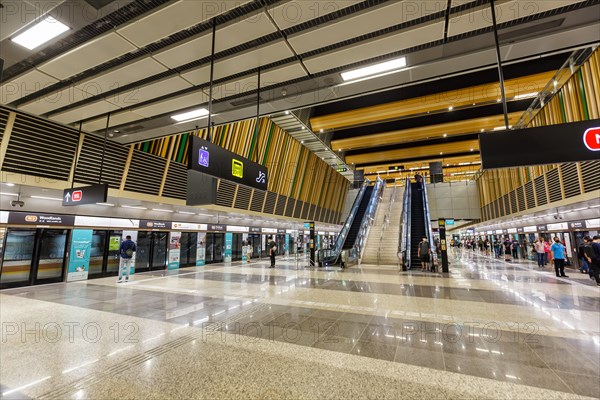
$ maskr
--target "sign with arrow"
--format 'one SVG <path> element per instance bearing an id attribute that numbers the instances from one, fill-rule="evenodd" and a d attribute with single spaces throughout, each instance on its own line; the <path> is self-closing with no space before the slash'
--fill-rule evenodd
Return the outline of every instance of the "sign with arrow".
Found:
<path id="1" fill-rule="evenodd" d="M 63 192 L 63 206 L 75 206 L 87 204 L 103 203 L 107 201 L 108 188 L 108 184 L 97 184 L 89 186 L 77 188 L 65 189 Z"/>

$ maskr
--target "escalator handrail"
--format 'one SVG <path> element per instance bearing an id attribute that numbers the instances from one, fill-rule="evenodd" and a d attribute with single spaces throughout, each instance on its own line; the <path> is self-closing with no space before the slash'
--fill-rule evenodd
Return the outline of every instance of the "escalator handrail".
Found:
<path id="1" fill-rule="evenodd" d="M 367 188 L 371 182 L 368 178 L 366 178 L 355 200 L 348 216 L 341 230 L 336 239 L 336 241 L 332 249 L 322 250 L 324 249 L 319 250 L 319 260 L 323 260 L 327 259 L 328 264 L 337 262 L 342 250 L 345 241 L 352 225 L 357 212 Z"/>
<path id="2" fill-rule="evenodd" d="M 356 240 L 352 247 L 356 250 L 356 255 L 358 258 L 362 258 L 362 253 L 369 228 L 372 224 L 374 220 L 377 207 L 381 198 L 383 189 L 385 185 L 383 180 L 378 176 L 374 187 L 364 216 L 363 217 Z"/>
<path id="3" fill-rule="evenodd" d="M 422 194 L 423 198 L 424 210 L 425 225 L 427 237 L 427 239 L 430 245 L 432 256 L 432 262 L 435 263 L 437 259 L 437 253 L 434 248 L 434 244 L 433 237 L 428 199 L 427 192 L 427 186 L 424 178 L 422 182 L 423 187 Z"/>
<path id="4" fill-rule="evenodd" d="M 400 222 L 399 254 L 402 258 L 403 265 L 410 269 L 411 253 L 410 249 L 411 231 L 411 189 L 410 180 L 408 177 L 405 182 L 405 188 L 403 196 L 403 209 Z"/>

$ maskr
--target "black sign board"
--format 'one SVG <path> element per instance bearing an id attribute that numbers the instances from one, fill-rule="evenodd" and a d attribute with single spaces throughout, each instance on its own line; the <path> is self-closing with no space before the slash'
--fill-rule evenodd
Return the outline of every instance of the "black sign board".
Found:
<path id="1" fill-rule="evenodd" d="M 517 229 L 517 233 L 524 233 L 524 228 L 522 227 L 518 227 Z"/>
<path id="2" fill-rule="evenodd" d="M 8 224 L 27 225 L 59 226 L 74 226 L 76 216 L 72 215 L 47 214 L 37 213 L 9 212 L 8 219 Z"/>
<path id="3" fill-rule="evenodd" d="M 277 229 L 277 233 L 280 234 L 285 234 L 286 232 L 286 230 L 284 229 Z"/>
<path id="4" fill-rule="evenodd" d="M 442 162 L 430 162 L 429 164 L 430 176 L 430 182 L 433 183 L 439 183 L 443 182 L 443 167 Z"/>
<path id="5" fill-rule="evenodd" d="M 585 221 L 571 221 L 573 222 L 569 222 L 568 225 L 569 229 L 581 229 L 586 228 L 586 226 Z"/>
<path id="6" fill-rule="evenodd" d="M 261 228 L 259 227 L 249 227 L 249 232 L 252 233 L 261 233 Z"/>
<path id="7" fill-rule="evenodd" d="M 441 218 L 438 221 L 439 232 L 440 242 L 440 248 L 442 268 L 442 272 L 447 273 L 449 272 L 449 267 L 447 250 L 446 233 L 446 220 Z"/>
<path id="8" fill-rule="evenodd" d="M 208 224 L 208 231 L 221 231 L 225 232 L 227 229 L 227 225 L 212 224 Z"/>
<path id="9" fill-rule="evenodd" d="M 309 227 L 309 251 L 310 249 L 309 258 L 309 262 L 311 267 L 315 267 L 315 244 L 316 246 L 315 240 L 316 236 L 315 235 L 315 223 L 314 221 L 310 221 L 309 223 L 308 221 Z"/>
<path id="10" fill-rule="evenodd" d="M 537 231 L 540 232 L 547 232 L 548 230 L 547 225 L 543 224 L 545 225 L 537 225 L 536 228 L 537 226 Z"/>
<path id="11" fill-rule="evenodd" d="M 139 223 L 139 228 L 142 229 L 172 229 L 172 223 L 169 221 L 158 221 L 144 220 L 140 220 Z"/>
<path id="12" fill-rule="evenodd" d="M 480 149 L 483 169 L 488 169 L 570 162 L 589 160 L 598 160 L 600 156 L 600 119 L 510 131 L 491 133 L 484 133 L 479 135 Z"/>
<path id="13" fill-rule="evenodd" d="M 260 164 L 256 163 L 196 136 L 193 135 L 191 144 L 189 147 L 190 151 L 188 169 L 194 170 L 209 175 L 263 191 L 267 191 L 268 177 L 268 169 Z"/>
<path id="14" fill-rule="evenodd" d="M 364 170 L 355 170 L 354 173 L 354 179 L 353 188 L 355 189 L 359 189 L 362 185 L 364 181 Z"/>
<path id="15" fill-rule="evenodd" d="M 75 206 L 89 204 L 103 203 L 107 201 L 108 189 L 108 184 L 96 184 L 89 186 L 76 188 L 64 189 L 63 194 L 63 199 L 62 206 Z"/>

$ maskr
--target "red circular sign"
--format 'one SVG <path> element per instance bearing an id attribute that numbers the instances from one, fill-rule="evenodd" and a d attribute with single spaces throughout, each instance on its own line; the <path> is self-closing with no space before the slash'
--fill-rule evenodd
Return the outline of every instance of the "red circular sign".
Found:
<path id="1" fill-rule="evenodd" d="M 584 143 L 589 150 L 594 151 L 600 151 L 600 127 L 594 127 L 586 130 L 583 136 Z"/>

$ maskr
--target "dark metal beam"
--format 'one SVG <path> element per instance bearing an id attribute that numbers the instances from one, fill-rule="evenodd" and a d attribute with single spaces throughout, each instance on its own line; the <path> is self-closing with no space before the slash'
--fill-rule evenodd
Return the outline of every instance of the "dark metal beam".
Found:
<path id="1" fill-rule="evenodd" d="M 215 62 L 215 50 L 216 28 L 217 24 L 216 17 L 213 17 L 212 24 L 212 47 L 211 52 L 210 75 L 209 98 L 208 108 L 207 133 L 207 139 L 210 143 L 212 140 L 212 128 L 211 123 L 212 113 L 213 91 L 214 64 Z"/>
<path id="2" fill-rule="evenodd" d="M 491 11 L 492 15 L 493 30 L 495 41 L 495 45 L 499 78 L 503 108 L 505 125 L 506 129 L 509 129 L 508 111 L 505 91 L 503 70 L 499 44 L 497 24 L 495 8 L 495 0 L 490 0 Z"/>

